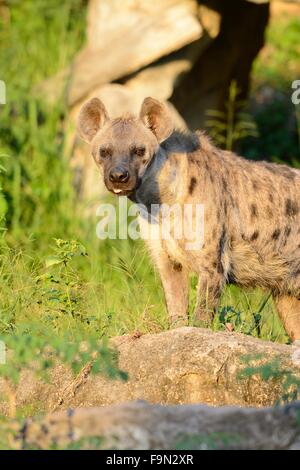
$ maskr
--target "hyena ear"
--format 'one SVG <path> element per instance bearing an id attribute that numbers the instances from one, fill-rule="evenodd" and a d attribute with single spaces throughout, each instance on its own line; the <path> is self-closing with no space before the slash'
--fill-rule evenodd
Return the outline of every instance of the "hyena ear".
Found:
<path id="1" fill-rule="evenodd" d="M 97 98 L 93 98 L 83 105 L 79 113 L 77 124 L 77 129 L 82 139 L 89 143 L 90 143 L 98 131 L 105 123 L 109 118 L 106 109 L 102 102 Z"/>
<path id="2" fill-rule="evenodd" d="M 165 140 L 170 136 L 174 129 L 173 121 L 171 115 L 170 111 L 166 105 L 150 97 L 146 97 L 143 102 L 140 113 L 140 118 L 146 127 L 150 129 L 156 137 L 159 143 L 163 142 Z"/>

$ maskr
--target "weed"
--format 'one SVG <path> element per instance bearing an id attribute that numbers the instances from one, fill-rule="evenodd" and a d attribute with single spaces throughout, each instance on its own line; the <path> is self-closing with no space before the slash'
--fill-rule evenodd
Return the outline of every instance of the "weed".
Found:
<path id="1" fill-rule="evenodd" d="M 229 448 L 236 444 L 240 441 L 240 437 L 236 434 L 227 433 L 223 432 L 216 432 L 205 435 L 183 435 L 179 437 L 175 446 L 176 450 L 215 450 L 221 448 Z"/>
<path id="2" fill-rule="evenodd" d="M 243 356 L 242 361 L 247 365 L 244 369 L 238 373 L 238 378 L 251 377 L 255 375 L 260 376 L 262 380 L 267 381 L 272 380 L 281 384 L 282 390 L 282 394 L 280 398 L 275 404 L 286 403 L 290 403 L 300 398 L 300 378 L 290 369 L 283 366 L 280 357 L 276 357 L 270 361 L 263 361 L 263 363 L 257 364 L 257 361 L 261 361 L 263 358 L 257 354 L 255 357 L 251 356 Z"/>
<path id="3" fill-rule="evenodd" d="M 228 99 L 225 103 L 225 111 L 207 110 L 207 116 L 211 118 L 207 120 L 205 124 L 208 129 L 210 134 L 218 145 L 227 150 L 232 151 L 233 149 L 240 140 L 250 136 L 257 137 L 258 135 L 256 126 L 250 115 L 242 110 L 245 106 L 245 102 L 238 99 L 239 91 L 236 82 L 232 81 L 229 88 Z"/>
<path id="4" fill-rule="evenodd" d="M 91 363 L 91 373 L 101 373 L 106 375 L 111 378 L 117 378 L 126 379 L 126 374 L 118 369 L 114 352 L 110 351 L 105 343 L 100 343 L 96 335 L 90 335 L 86 338 L 71 334 L 67 331 L 60 335 L 50 329 L 31 323 L 27 325 L 24 324 L 11 333 L 4 335 L 0 337 L 7 349 L 7 360 L 0 368 L 0 376 L 4 382 L 5 390 L 9 405 L 9 417 L 16 417 L 17 413 L 16 387 L 19 382 L 21 373 L 25 370 L 33 370 L 35 374 L 45 381 L 49 380 L 49 374 L 56 362 L 62 363 L 70 365 L 71 369 L 74 374 L 78 374 L 86 364 Z"/>

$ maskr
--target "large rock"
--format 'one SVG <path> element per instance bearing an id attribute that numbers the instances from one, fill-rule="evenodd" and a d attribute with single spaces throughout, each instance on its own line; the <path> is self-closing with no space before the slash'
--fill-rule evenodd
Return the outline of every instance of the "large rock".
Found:
<path id="1" fill-rule="evenodd" d="M 102 97 L 114 115 L 121 114 L 126 105 L 128 111 L 137 110 L 144 97 L 151 96 L 164 101 L 170 100 L 174 107 L 175 125 L 186 123 L 188 127 L 195 128 L 205 127 L 207 109 L 219 110 L 224 106 L 231 80 L 237 81 L 243 97 L 247 95 L 251 65 L 263 42 L 264 31 L 268 18 L 268 5 L 257 5 L 241 0 L 226 3 L 222 0 L 155 0 L 132 0 L 103 2 L 99 0 L 90 0 L 88 6 L 87 39 L 85 47 L 78 53 L 70 67 L 42 84 L 37 91 L 50 102 L 57 100 L 63 91 L 71 110 L 69 141 L 69 152 L 75 176 L 74 183 L 88 214 L 93 211 L 96 203 L 104 197 L 105 190 L 85 145 L 74 138 L 74 120 L 79 106 L 91 96 Z"/>
<path id="2" fill-rule="evenodd" d="M 300 450 L 300 428 L 299 423 L 300 403 L 282 407 L 264 409 L 224 407 L 216 408 L 200 405 L 167 406 L 151 405 L 141 402 L 135 402 L 126 404 L 56 413 L 48 416 L 42 420 L 28 421 L 17 434 L 16 447 L 25 447 L 47 449 L 54 445 L 59 448 L 67 448 L 79 441 L 84 448 L 125 449 L 131 450 L 148 449 L 182 449 L 193 450 L 222 449 L 289 450 Z"/>
<path id="3" fill-rule="evenodd" d="M 98 0 L 90 0 L 88 7 L 87 38 L 85 47 L 78 53 L 70 67 L 62 71 L 55 76 L 41 84 L 37 91 L 50 102 L 56 101 L 65 87 L 67 101 L 71 107 L 101 85 L 120 79 L 124 82 L 130 74 L 138 75 L 142 73 L 141 82 L 151 87 L 152 95 L 159 99 L 167 99 L 172 94 L 176 79 L 191 67 L 194 60 L 208 45 L 211 38 L 218 34 L 220 25 L 220 15 L 204 6 L 198 7 L 196 0 L 155 0 L 151 2 L 144 0 L 132 0 L 103 2 Z M 150 75 L 146 71 L 147 79 L 143 72 L 146 66 L 151 68 Z M 146 88 L 143 96 L 147 95 Z"/>
<path id="4" fill-rule="evenodd" d="M 101 96 L 113 116 L 122 114 L 123 110 L 137 112 L 144 97 L 151 96 L 164 101 L 169 99 L 174 106 L 173 113 L 176 127 L 181 127 L 186 124 L 193 129 L 205 127 L 207 109 L 219 110 L 224 106 L 231 80 L 236 80 L 244 98 L 247 94 L 251 66 L 254 58 L 263 44 L 264 31 L 268 18 L 268 5 L 257 5 L 238 0 L 233 3 L 220 0 L 208 0 L 197 5 L 194 1 L 182 2 L 167 0 L 163 2 L 148 2 L 145 10 L 143 0 L 134 3 L 134 9 L 130 1 L 122 3 L 122 8 L 114 1 L 109 4 L 92 0 L 89 7 L 88 34 L 87 46 L 79 54 L 72 67 L 71 81 L 68 87 L 68 99 L 71 106 L 71 125 L 80 105 L 91 96 Z M 72 143 L 71 163 L 76 175 L 75 183 L 84 205 L 90 208 L 87 213 L 93 212 L 96 202 L 102 199 L 105 194 L 105 190 L 85 144 L 79 143 L 70 132 L 70 139 Z M 200 24 L 201 34 L 188 40 L 192 43 L 178 49 L 178 43 L 174 40 L 172 27 L 176 27 L 177 10 L 179 6 L 184 10 L 183 17 Z M 168 37 L 169 46 L 162 41 L 163 45 L 169 48 L 167 52 L 161 49 L 159 53 L 148 62 L 149 56 L 147 47 L 142 49 L 144 41 L 153 47 L 153 36 L 160 38 L 161 22 L 151 22 L 157 16 L 174 22 L 173 26 L 163 30 Z M 136 32 L 134 28 L 120 41 L 122 30 L 128 26 L 125 20 L 130 12 L 132 16 L 131 21 L 138 21 L 141 15 L 149 14 L 146 20 L 141 21 L 146 33 L 138 41 L 135 37 L 136 47 L 130 47 L 130 58 L 125 60 L 121 56 Z M 121 80 L 122 84 L 102 84 L 115 79 Z M 124 67 L 131 67 L 131 63 L 136 65 L 125 71 Z M 160 45 L 160 41 L 155 39 L 154 43 Z M 105 21 L 110 16 L 114 21 Z M 110 41 L 115 42 L 115 46 L 109 45 Z M 51 96 L 51 92 L 47 91 L 47 96 Z M 239 16 L 238 25 L 235 19 Z M 124 77 L 129 71 L 131 75 Z M 104 57 L 102 61 L 102 49 Z"/>
<path id="5" fill-rule="evenodd" d="M 69 70 L 48 83 L 49 88 L 54 82 L 56 86 L 69 75 L 68 92 L 68 101 L 71 106 L 86 96 L 93 88 L 126 76 L 136 71 L 162 57 L 200 38 L 202 34 L 202 28 L 197 17 L 197 4 L 195 0 L 151 0 L 132 0 L 103 2 L 98 0 L 90 0 L 88 15 L 87 45 L 78 54 Z"/>
<path id="6" fill-rule="evenodd" d="M 88 365 L 75 380 L 67 368 L 58 364 L 54 369 L 49 383 L 42 382 L 35 377 L 32 371 L 24 371 L 17 390 L 17 405 L 22 408 L 29 406 L 37 412 L 53 411 L 61 408 L 76 407 L 90 407 L 106 405 L 141 399 L 151 403 L 168 404 L 204 403 L 212 405 L 270 406 L 281 397 L 283 376 L 275 380 L 264 381 L 258 376 L 239 378 L 237 373 L 246 367 L 242 360 L 244 356 L 260 357 L 255 361 L 259 364 L 271 361 L 275 358 L 279 358 L 282 368 L 290 371 L 299 376 L 300 370 L 300 348 L 263 341 L 251 337 L 233 333 L 213 332 L 207 329 L 184 327 L 156 334 L 125 336 L 112 339 L 110 344 L 117 349 L 119 357 L 119 367 L 128 373 L 129 380 L 125 382 L 109 380 L 102 376 L 90 376 Z M 2 411 L 6 411 L 6 406 L 2 405 Z M 0 395 L 3 391 L 0 383 Z"/>

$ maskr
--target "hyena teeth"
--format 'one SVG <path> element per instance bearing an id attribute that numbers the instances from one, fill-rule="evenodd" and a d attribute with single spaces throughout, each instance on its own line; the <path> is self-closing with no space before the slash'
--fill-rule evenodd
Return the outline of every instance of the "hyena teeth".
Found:
<path id="1" fill-rule="evenodd" d="M 113 192 L 115 193 L 119 193 L 123 191 L 120 189 L 114 189 Z"/>

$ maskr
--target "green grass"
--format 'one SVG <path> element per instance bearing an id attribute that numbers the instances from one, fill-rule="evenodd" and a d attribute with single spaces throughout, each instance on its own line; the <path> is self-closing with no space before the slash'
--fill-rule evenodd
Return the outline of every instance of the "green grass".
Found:
<path id="1" fill-rule="evenodd" d="M 96 235 L 96 220 L 83 217 L 72 184 L 72 177 L 69 167 L 65 131 L 69 113 L 62 101 L 52 108 L 34 94 L 35 86 L 65 67 L 84 42 L 86 1 L 80 0 L 38 0 L 34 2 L 11 0 L 4 3 L 4 13 L 0 18 L 0 78 L 7 83 L 7 105 L 0 107 L 0 153 L 1 157 L 0 190 L 0 273 L 1 279 L 0 302 L 0 334 L 16 334 L 26 323 L 29 335 L 38 324 L 62 336 L 67 330 L 73 338 L 90 336 L 95 333 L 100 337 L 109 337 L 136 331 L 157 332 L 168 328 L 167 318 L 162 289 L 142 242 L 110 240 L 100 241 Z M 213 330 L 225 330 L 229 323 L 234 330 L 265 339 L 282 342 L 288 341 L 268 293 L 257 290 L 247 292 L 229 285 L 223 293 L 221 306 L 213 324 Z M 254 70 L 255 86 L 267 83 L 288 95 L 291 78 L 287 63 L 296 64 L 298 59 L 298 47 L 299 20 L 294 18 L 283 24 L 272 25 L 268 33 L 271 51 L 266 64 L 263 56 L 257 60 Z M 255 115 L 261 138 L 251 143 L 245 141 L 246 153 L 251 157 L 266 153 L 275 160 L 285 160 L 299 165 L 298 135 L 293 127 L 283 132 L 282 119 L 286 122 L 291 115 L 290 107 L 283 115 L 281 106 L 274 102 L 271 108 L 264 107 Z M 48 257 L 62 257 L 62 245 L 70 256 L 65 263 L 51 264 Z M 196 279 L 191 277 L 191 319 L 195 301 Z M 87 254 L 76 244 L 74 239 L 84 246 Z M 66 240 L 66 244 L 54 240 Z"/>
<path id="2" fill-rule="evenodd" d="M 275 18 L 270 20 L 270 24 L 266 32 L 265 42 L 266 46 L 255 61 L 253 71 L 255 83 L 268 83 L 268 85 L 276 87 L 277 89 L 290 88 L 291 81 L 299 77 L 300 71 L 300 64 L 299 60 L 300 54 L 299 38 L 300 32 L 300 18 L 296 15 L 281 15 L 279 18 L 278 13 Z"/>
<path id="3" fill-rule="evenodd" d="M 102 243 L 95 241 L 88 245 L 87 256 L 70 260 L 67 265 L 52 265 L 47 267 L 48 256 L 37 255 L 27 246 L 25 251 L 10 249 L 8 253 L 6 248 L 0 259 L 2 286 L 0 297 L 1 312 L 0 331 L 5 332 L 14 330 L 16 326 L 26 322 L 41 322 L 62 333 L 67 329 L 76 332 L 81 331 L 83 335 L 96 331 L 100 337 L 116 335 L 138 330 L 143 331 L 157 331 L 167 327 L 165 311 L 162 292 L 149 260 L 142 245 L 125 242 L 112 241 Z M 50 240 L 48 255 L 55 255 L 55 242 Z"/>
<path id="4" fill-rule="evenodd" d="M 49 256 L 37 256 L 27 248 L 26 252 L 5 249 L 0 260 L 2 283 L 0 297 L 1 309 L 0 331 L 6 333 L 25 323 L 42 323 L 62 334 L 66 329 L 75 335 L 79 332 L 84 336 L 96 332 L 101 337 L 113 336 L 136 331 L 144 332 L 157 332 L 168 328 L 168 324 L 162 289 L 144 247 L 141 242 L 110 240 L 106 242 L 98 242 L 97 252 L 87 250 L 87 255 L 83 256 L 76 255 L 65 264 L 49 264 L 57 251 L 56 243 L 52 240 L 53 249 L 49 248 Z M 275 341 L 286 342 L 287 338 L 275 311 L 271 297 L 257 289 L 252 291 L 245 291 L 232 285 L 224 290 L 220 307 L 213 324 L 213 330 L 226 330 L 226 324 L 230 323 L 235 331 Z M 193 325 L 193 313 L 196 297 L 196 277 L 191 278 L 190 324 Z M 89 248 L 96 250 L 96 241 Z"/>

